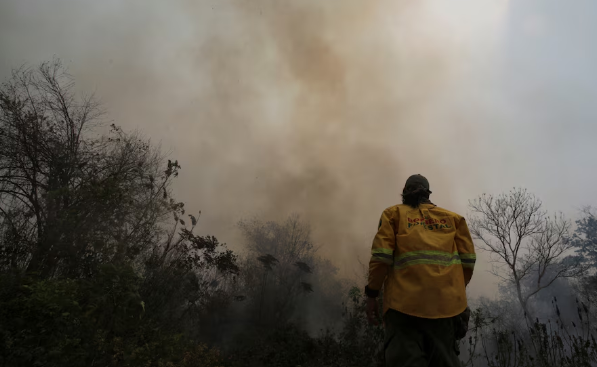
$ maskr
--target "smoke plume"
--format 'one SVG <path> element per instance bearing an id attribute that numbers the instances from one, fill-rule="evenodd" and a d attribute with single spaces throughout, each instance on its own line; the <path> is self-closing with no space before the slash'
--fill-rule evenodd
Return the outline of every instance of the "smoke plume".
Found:
<path id="1" fill-rule="evenodd" d="M 2 20 L 12 24 L 13 34 L 4 33 L 1 41 L 23 59 L 6 61 L 3 71 L 21 62 L 31 63 L 57 56 L 66 60 L 82 91 L 95 90 L 116 124 L 128 129 L 139 129 L 164 147 L 183 167 L 175 190 L 190 210 L 203 210 L 199 229 L 222 238 L 234 248 L 242 243 L 235 226 L 238 220 L 255 215 L 268 220 L 284 218 L 291 213 L 298 213 L 312 224 L 314 235 L 323 255 L 331 258 L 349 277 L 361 271 L 356 259 L 366 262 L 381 210 L 398 203 L 405 179 L 416 172 L 430 178 L 433 202 L 457 211 L 466 208 L 462 190 L 471 184 L 458 161 L 465 148 L 458 144 L 476 133 L 468 117 L 447 107 L 452 96 L 468 89 L 458 79 L 469 45 L 450 31 L 450 22 L 425 7 L 429 2 L 381 1 L 369 4 L 357 1 L 208 0 L 149 3 L 142 1 L 85 2 L 65 0 L 52 2 L 14 1 L 4 5 Z"/>

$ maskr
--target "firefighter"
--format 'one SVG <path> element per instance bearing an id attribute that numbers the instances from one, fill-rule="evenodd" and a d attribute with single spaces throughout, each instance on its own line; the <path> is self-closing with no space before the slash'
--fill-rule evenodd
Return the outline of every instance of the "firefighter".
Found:
<path id="1" fill-rule="evenodd" d="M 417 366 L 450 367 L 460 366 L 456 339 L 464 337 L 466 330 L 460 330 L 463 324 L 466 329 L 470 312 L 467 306 L 466 287 L 471 279 L 476 258 L 473 242 L 465 220 L 462 216 L 437 206 L 429 200 L 430 190 L 428 179 L 418 174 L 409 177 L 402 192 L 402 204 L 390 207 L 383 211 L 372 247 L 368 281 L 365 291 L 367 297 L 367 316 L 370 323 L 378 325 L 377 297 L 383 284 L 383 321 L 385 328 L 384 350 L 386 367 L 412 367 Z"/>

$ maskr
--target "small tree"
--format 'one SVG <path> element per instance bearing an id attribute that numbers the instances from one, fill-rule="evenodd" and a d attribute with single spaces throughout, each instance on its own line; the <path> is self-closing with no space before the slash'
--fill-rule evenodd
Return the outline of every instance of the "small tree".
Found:
<path id="1" fill-rule="evenodd" d="M 316 249 L 312 241 L 308 224 L 301 221 L 297 215 L 292 215 L 285 221 L 280 223 L 272 221 L 264 222 L 256 219 L 247 221 L 242 221 L 238 224 L 247 242 L 248 251 L 260 264 L 250 265 L 245 268 L 245 273 L 250 273 L 262 267 L 263 274 L 262 279 L 253 278 L 249 275 L 245 277 L 247 291 L 253 290 L 255 297 L 259 298 L 257 307 L 260 319 L 262 312 L 273 312 L 270 321 L 277 323 L 284 323 L 291 319 L 302 296 L 313 292 L 312 281 L 306 282 L 305 278 L 312 278 L 313 265 L 316 261 L 315 253 Z M 257 282 L 259 285 L 250 285 Z"/>
<path id="2" fill-rule="evenodd" d="M 529 308 L 529 300 L 539 292 L 548 287 L 558 278 L 578 277 L 587 269 L 574 258 L 567 255 L 574 246 L 569 237 L 570 223 L 560 214 L 550 218 L 542 207 L 542 202 L 524 189 L 516 188 L 507 193 L 496 196 L 484 194 L 470 202 L 470 208 L 477 215 L 470 220 L 471 232 L 474 238 L 481 240 L 481 248 L 491 254 L 495 263 L 492 273 L 515 286 L 518 301 L 528 320 L 532 319 Z"/>
<path id="3" fill-rule="evenodd" d="M 581 211 L 582 218 L 576 221 L 577 228 L 573 237 L 573 244 L 577 249 L 577 253 L 583 257 L 587 264 L 593 268 L 597 268 L 597 219 L 594 212 L 591 207 L 586 207 Z"/>
<path id="4" fill-rule="evenodd" d="M 185 212 L 183 203 L 172 202 L 173 223 L 170 229 L 165 229 L 156 235 L 156 240 L 148 250 L 141 256 L 143 279 L 141 294 L 144 300 L 152 306 L 146 314 L 166 325 L 188 331 L 190 335 L 195 335 L 199 332 L 213 336 L 218 333 L 217 326 L 221 314 L 227 312 L 227 306 L 234 300 L 230 291 L 239 272 L 236 255 L 213 236 L 201 236 L 194 233 L 199 218 L 188 213 L 190 224 L 183 219 Z"/>

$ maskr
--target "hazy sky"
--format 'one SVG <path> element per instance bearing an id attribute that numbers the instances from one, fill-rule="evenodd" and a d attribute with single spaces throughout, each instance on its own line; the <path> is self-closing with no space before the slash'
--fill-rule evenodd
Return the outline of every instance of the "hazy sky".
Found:
<path id="1" fill-rule="evenodd" d="M 586 0 L 423 0 L 419 1 L 289 0 L 173 0 L 168 1 L 0 0 L 0 78 L 6 78 L 12 68 L 24 63 L 35 64 L 56 56 L 64 59 L 82 91 L 96 91 L 115 123 L 127 129 L 139 129 L 178 159 L 183 169 L 176 185 L 176 195 L 193 211 L 203 210 L 200 232 L 214 234 L 237 249 L 241 245 L 235 225 L 239 219 L 254 215 L 273 220 L 297 211 L 310 222 L 323 254 L 333 259 L 347 276 L 358 269 L 357 257 L 366 262 L 381 210 L 400 201 L 402 184 L 410 174 L 421 173 L 430 179 L 434 203 L 467 215 L 467 201 L 484 192 L 497 193 L 522 185 L 540 197 L 548 210 L 561 210 L 572 217 L 580 206 L 597 203 L 597 176 L 594 161 L 597 151 L 597 41 L 597 2 Z M 471 295 L 492 295 L 494 282 L 483 256 L 471 286 Z"/>

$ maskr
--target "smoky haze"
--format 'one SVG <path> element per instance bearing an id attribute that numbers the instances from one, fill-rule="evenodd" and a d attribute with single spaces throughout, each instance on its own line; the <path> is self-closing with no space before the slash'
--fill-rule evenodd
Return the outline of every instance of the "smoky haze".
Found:
<path id="1" fill-rule="evenodd" d="M 417 172 L 429 177 L 435 203 L 466 215 L 466 201 L 481 193 L 522 185 L 541 196 L 553 194 L 562 181 L 545 183 L 550 167 L 541 167 L 539 173 L 526 172 L 537 167 L 517 158 L 530 152 L 558 161 L 552 148 L 542 144 L 535 150 L 529 136 L 555 137 L 533 125 L 523 125 L 535 116 L 519 105 L 505 113 L 511 102 L 501 89 L 519 90 L 497 82 L 504 76 L 504 64 L 533 58 L 504 59 L 504 50 L 510 47 L 507 16 L 515 10 L 505 1 L 488 1 L 480 5 L 472 1 L 458 0 L 450 7 L 439 1 L 378 1 L 373 4 L 349 0 L 341 1 L 222 0 L 150 2 L 144 1 L 56 1 L 8 0 L 0 5 L 1 75 L 24 62 L 33 64 L 57 56 L 65 60 L 82 91 L 96 91 L 115 123 L 127 129 L 139 129 L 178 160 L 183 167 L 174 192 L 190 211 L 202 210 L 200 232 L 214 234 L 237 249 L 243 245 L 235 224 L 241 219 L 253 216 L 275 220 L 296 212 L 311 223 L 316 242 L 322 246 L 321 253 L 333 260 L 347 277 L 362 271 L 356 259 L 366 262 L 379 215 L 384 208 L 399 202 L 402 185 L 408 176 Z M 582 196 L 569 193 L 560 200 L 543 197 L 550 210 L 569 210 L 584 203 Z M 483 261 L 471 286 L 473 292 L 490 294 L 492 278 L 484 272 Z M 510 142 L 512 127 L 518 123 L 518 138 Z M 541 24 L 534 20 L 529 29 L 536 33 Z M 557 96 L 544 96 L 543 103 L 550 104 Z M 571 173 L 583 172 L 582 167 L 571 166 Z"/>

